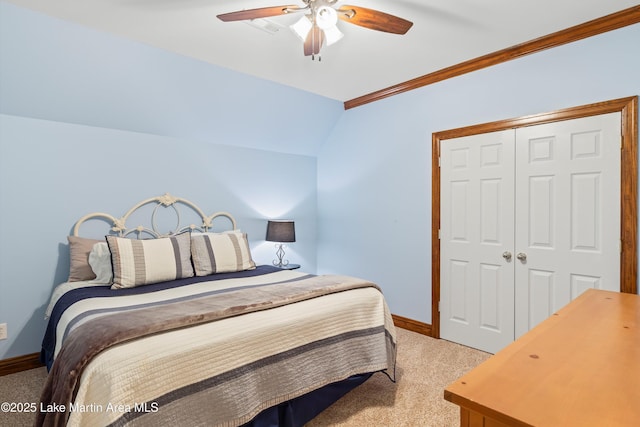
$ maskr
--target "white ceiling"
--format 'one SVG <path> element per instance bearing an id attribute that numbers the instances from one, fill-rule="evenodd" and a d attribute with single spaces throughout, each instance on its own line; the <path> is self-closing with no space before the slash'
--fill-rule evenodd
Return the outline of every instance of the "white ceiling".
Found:
<path id="1" fill-rule="evenodd" d="M 637 0 L 341 0 L 336 5 L 350 4 L 378 10 L 410 20 L 415 24 L 404 36 L 375 31 L 339 21 L 338 26 L 346 36 L 334 45 L 322 48 L 320 61 L 304 56 L 302 42 L 287 28 L 301 16 L 294 14 L 269 18 L 279 29 L 274 35 L 241 22 L 221 22 L 215 15 L 239 10 L 282 5 L 304 5 L 298 0 L 7 0 L 17 5 L 166 50 L 342 101 L 346 101 L 465 61 L 521 43 L 637 5 Z"/>

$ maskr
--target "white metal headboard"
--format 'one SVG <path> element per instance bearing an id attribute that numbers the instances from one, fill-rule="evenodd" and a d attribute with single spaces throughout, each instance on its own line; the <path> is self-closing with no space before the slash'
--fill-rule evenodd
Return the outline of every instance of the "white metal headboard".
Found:
<path id="1" fill-rule="evenodd" d="M 212 227 L 213 220 L 218 217 L 225 217 L 229 219 L 234 230 L 236 229 L 236 221 L 230 213 L 221 211 L 208 216 L 197 206 L 188 200 L 170 195 L 169 193 L 165 193 L 164 195 L 150 198 L 142 201 L 138 203 L 126 212 L 122 217 L 118 218 L 106 213 L 98 212 L 87 214 L 78 220 L 73 229 L 73 235 L 78 237 L 80 226 L 88 220 L 101 218 L 110 221 L 111 225 L 111 231 L 122 237 L 127 236 L 132 233 L 138 233 L 138 237 L 144 232 L 156 238 L 165 237 L 183 232 L 189 230 L 193 231 L 195 230 L 205 232 L 209 231 Z M 177 217 L 177 227 L 167 233 L 161 233 L 158 229 L 156 222 L 156 213 L 160 207 L 172 207 Z M 137 210 L 148 204 L 155 204 L 151 216 L 151 227 L 140 225 L 129 227 L 126 224 L 127 219 Z M 198 225 L 194 224 L 182 225 L 179 205 L 183 205 L 196 212 L 202 222 Z"/>

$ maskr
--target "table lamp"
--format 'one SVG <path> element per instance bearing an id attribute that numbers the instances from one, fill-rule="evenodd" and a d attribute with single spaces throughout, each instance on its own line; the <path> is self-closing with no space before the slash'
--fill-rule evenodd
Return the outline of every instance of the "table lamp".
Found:
<path id="1" fill-rule="evenodd" d="M 267 226 L 266 241 L 277 242 L 275 246 L 277 249 L 276 254 L 278 258 L 277 260 L 273 260 L 273 265 L 279 267 L 284 267 L 289 264 L 289 260 L 282 260 L 285 254 L 283 243 L 295 242 L 295 230 L 294 221 L 290 220 L 269 220 Z"/>

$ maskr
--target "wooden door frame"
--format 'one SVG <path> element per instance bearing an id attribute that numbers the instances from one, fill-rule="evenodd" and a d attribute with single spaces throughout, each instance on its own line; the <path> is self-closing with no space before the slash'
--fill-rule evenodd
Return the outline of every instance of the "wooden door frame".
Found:
<path id="1" fill-rule="evenodd" d="M 621 158 L 621 221 L 620 292 L 637 294 L 637 223 L 638 181 L 638 96 L 633 96 L 545 113 L 437 132 L 432 134 L 432 310 L 431 334 L 435 338 L 440 338 L 440 242 L 439 238 L 440 220 L 440 141 L 453 138 L 536 125 L 616 112 L 621 112 L 622 137 Z"/>

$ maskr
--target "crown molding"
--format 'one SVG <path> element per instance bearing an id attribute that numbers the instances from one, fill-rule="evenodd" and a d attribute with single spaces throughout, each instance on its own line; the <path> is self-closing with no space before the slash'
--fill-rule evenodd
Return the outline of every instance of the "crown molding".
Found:
<path id="1" fill-rule="evenodd" d="M 640 22 L 640 6 L 634 6 L 618 12 L 529 41 L 436 71 L 432 73 L 343 102 L 346 110 L 435 83 L 441 81 L 505 62 L 528 55 L 600 34 L 635 24 Z"/>

